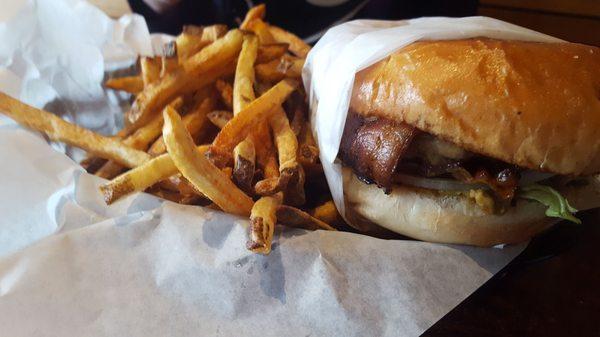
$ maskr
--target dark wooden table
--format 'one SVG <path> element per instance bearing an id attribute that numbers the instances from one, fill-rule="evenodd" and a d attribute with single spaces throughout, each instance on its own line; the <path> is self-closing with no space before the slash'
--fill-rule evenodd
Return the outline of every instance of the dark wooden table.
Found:
<path id="1" fill-rule="evenodd" d="M 583 216 L 584 223 L 580 227 L 562 223 L 546 234 L 534 240 L 524 252 L 503 270 L 422 335 L 428 337 L 443 336 L 600 336 L 600 210 L 587 211 Z"/>

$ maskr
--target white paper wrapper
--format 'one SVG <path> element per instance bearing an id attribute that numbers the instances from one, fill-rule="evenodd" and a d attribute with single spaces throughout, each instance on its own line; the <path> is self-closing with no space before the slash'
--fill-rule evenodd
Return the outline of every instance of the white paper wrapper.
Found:
<path id="1" fill-rule="evenodd" d="M 433 244 L 411 241 L 387 241 L 350 233 L 277 229 L 272 253 L 268 256 L 253 255 L 244 248 L 248 221 L 215 211 L 165 202 L 145 194 L 133 195 L 109 207 L 104 204 L 97 189 L 102 179 L 86 174 L 74 161 L 49 146 L 45 139 L 4 119 L 0 125 L 0 233 L 0 331 L 2 336 L 309 336 L 412 336 L 420 334 L 490 278 L 518 254 L 524 246 L 513 246 L 500 250 Z M 76 122 L 99 129 L 110 129 L 105 114 L 121 109 L 113 94 L 100 91 L 101 74 L 114 60 L 126 64 L 134 53 L 152 53 L 151 42 L 141 18 L 133 16 L 113 22 L 80 0 L 24 2 L 0 23 L 0 40 L 12 47 L 2 49 L 0 73 L 6 74 L 0 88 L 38 107 L 57 97 L 51 107 L 67 106 Z"/>
<path id="2" fill-rule="evenodd" d="M 515 25 L 487 17 L 447 18 L 435 17 L 396 21 L 360 20 L 345 23 L 331 29 L 321 38 L 308 56 L 303 72 L 304 83 L 309 95 L 313 133 L 319 145 L 321 159 L 327 179 L 335 203 L 343 216 L 345 211 L 341 165 L 337 157 L 349 106 L 354 77 L 357 72 L 381 60 L 401 48 L 419 40 L 446 40 L 485 37 L 502 39 L 544 42 L 561 42 L 562 40 Z"/>

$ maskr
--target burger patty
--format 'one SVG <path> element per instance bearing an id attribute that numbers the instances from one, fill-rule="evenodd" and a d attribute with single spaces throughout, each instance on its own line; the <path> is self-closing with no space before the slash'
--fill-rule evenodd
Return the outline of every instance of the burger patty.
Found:
<path id="1" fill-rule="evenodd" d="M 469 152 L 453 144 L 421 131 L 407 124 L 380 117 L 364 117 L 350 110 L 349 112 L 340 146 L 340 156 L 343 163 L 348 166 L 366 183 L 375 183 L 389 193 L 396 173 L 431 178 L 440 178 L 453 179 L 467 183 L 487 185 L 499 200 L 508 201 L 513 199 L 520 177 L 521 169 L 513 165 Z"/>

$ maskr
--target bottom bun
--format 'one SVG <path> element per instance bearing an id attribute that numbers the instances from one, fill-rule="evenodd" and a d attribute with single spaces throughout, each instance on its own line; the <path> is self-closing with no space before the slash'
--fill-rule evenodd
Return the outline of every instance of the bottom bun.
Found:
<path id="1" fill-rule="evenodd" d="M 412 238 L 430 242 L 464 244 L 489 247 L 499 244 L 507 244 L 523 242 L 557 222 L 556 218 L 545 217 L 545 206 L 532 201 L 518 199 L 515 207 L 511 207 L 506 213 L 499 215 L 486 213 L 471 199 L 463 195 L 451 195 L 429 190 L 397 185 L 393 187 L 390 194 L 386 194 L 374 184 L 364 184 L 349 168 L 343 167 L 346 218 L 359 229 L 369 225 L 375 224 Z M 593 200 L 593 203 L 587 203 L 582 209 L 599 207 L 600 197 L 598 179 L 594 178 L 595 185 L 582 189 L 586 196 L 585 200 Z M 579 193 L 571 189 L 566 196 L 577 199 Z"/>

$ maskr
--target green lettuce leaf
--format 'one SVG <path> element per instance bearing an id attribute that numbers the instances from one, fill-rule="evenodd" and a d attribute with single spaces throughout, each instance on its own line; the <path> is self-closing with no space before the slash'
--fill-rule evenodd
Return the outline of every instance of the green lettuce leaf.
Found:
<path id="1" fill-rule="evenodd" d="M 537 184 L 532 184 L 520 188 L 518 196 L 525 199 L 534 200 L 543 204 L 548 207 L 545 214 L 550 217 L 558 217 L 579 224 L 582 222 L 572 214 L 578 211 L 571 206 L 565 198 L 557 191 L 551 187 Z"/>

